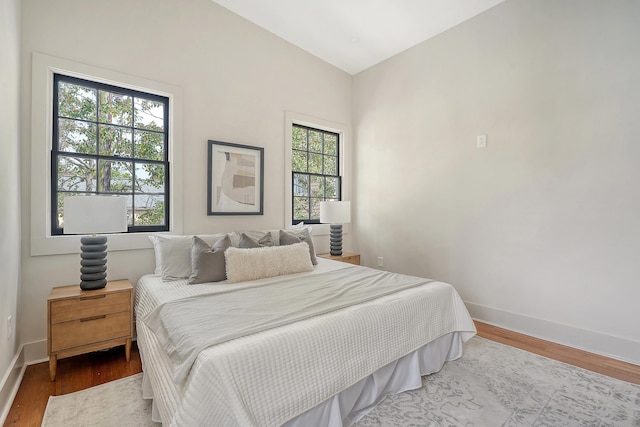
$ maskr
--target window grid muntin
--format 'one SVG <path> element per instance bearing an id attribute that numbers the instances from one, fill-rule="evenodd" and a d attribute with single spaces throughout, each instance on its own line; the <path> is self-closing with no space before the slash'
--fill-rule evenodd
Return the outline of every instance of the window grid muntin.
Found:
<path id="1" fill-rule="evenodd" d="M 294 224 L 300 221 L 310 224 L 319 223 L 319 212 L 312 212 L 312 207 L 319 205 L 316 202 L 324 200 L 341 200 L 341 186 L 342 182 L 340 174 L 340 136 L 338 133 L 324 130 L 302 125 L 292 124 L 292 223 Z M 322 177 L 324 181 L 324 190 L 321 197 L 315 196 L 311 188 L 312 177 Z M 322 156 L 321 164 L 321 173 L 314 173 L 309 171 L 310 154 L 318 154 Z M 312 145 L 310 141 L 310 136 L 311 132 L 318 132 L 321 136 L 321 152 L 312 149 Z M 306 195 L 299 195 L 299 191 L 297 191 L 297 185 L 296 175 L 301 176 L 306 176 L 307 185 Z M 296 217 L 296 209 L 297 201 L 303 202 L 303 199 L 308 207 L 306 218 Z M 301 130 L 304 130 L 306 151 L 296 147 L 295 134 Z M 296 158 L 296 154 L 306 157 L 306 161 L 304 170 L 300 170 L 294 163 Z M 335 154 L 326 154 L 327 136 L 330 136 L 335 146 Z M 336 179 L 336 184 L 335 193 L 328 194 L 327 179 Z M 335 173 L 327 173 L 327 159 L 330 159 L 335 165 Z"/>
<path id="2" fill-rule="evenodd" d="M 125 196 L 131 200 L 131 217 L 127 232 L 169 231 L 169 217 L 170 205 L 169 182 L 170 184 L 168 153 L 169 127 L 169 99 L 162 96 L 59 74 L 54 74 L 53 119 L 53 144 L 51 159 L 51 229 L 52 235 L 63 235 L 63 228 L 58 225 L 58 199 L 60 194 L 108 194 Z M 92 191 L 75 190 L 71 191 L 58 189 L 58 159 L 64 156 L 69 157 L 94 159 L 96 166 L 96 188 Z M 74 85 L 94 90 L 96 94 L 95 109 L 95 121 L 86 119 L 59 115 L 59 87 L 61 83 Z M 95 125 L 96 128 L 94 146 L 96 154 L 89 154 L 58 150 L 60 138 L 59 119 L 70 120 Z M 124 192 L 100 191 L 100 175 L 99 160 L 131 163 L 131 191 Z M 131 126 L 110 123 L 100 120 L 100 91 L 106 91 L 131 97 Z M 104 155 L 100 154 L 100 125 L 113 126 L 130 130 L 131 136 L 131 157 Z M 163 224 L 153 225 L 139 225 L 135 224 L 136 196 L 162 197 L 164 201 L 164 214 Z M 162 165 L 164 169 L 163 192 L 152 192 L 136 190 L 136 166 L 139 163 Z M 163 107 L 162 131 L 145 127 L 137 127 L 135 123 L 136 111 L 136 103 L 139 99 L 161 103 Z M 136 130 L 155 133 L 163 136 L 163 160 L 158 160 L 136 157 L 136 145 L 135 134 Z"/>

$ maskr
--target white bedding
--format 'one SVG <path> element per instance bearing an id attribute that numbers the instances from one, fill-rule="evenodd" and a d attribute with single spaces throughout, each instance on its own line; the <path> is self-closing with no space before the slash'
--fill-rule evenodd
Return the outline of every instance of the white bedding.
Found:
<path id="1" fill-rule="evenodd" d="M 205 294 L 183 298 L 164 303 L 145 316 L 143 321 L 153 331 L 174 365 L 174 382 L 179 383 L 185 379 L 199 353 L 206 348 L 240 337 L 279 327 L 372 300 L 407 289 L 428 284 L 431 280 L 364 268 L 351 267 L 327 272 L 290 277 L 284 276 L 266 283 L 253 281 L 252 285 L 239 289 L 233 286 Z"/>
<path id="2" fill-rule="evenodd" d="M 172 363 L 151 331 L 140 319 L 164 302 L 230 287 L 250 287 L 255 284 L 278 280 L 274 278 L 243 284 L 213 284 L 187 285 L 186 281 L 162 282 L 158 276 L 148 275 L 141 279 L 136 290 L 136 309 L 139 340 L 145 373 L 152 385 L 158 409 L 165 425 L 183 426 L 188 425 L 280 425 L 321 404 L 386 365 L 449 333 L 460 331 L 463 341 L 475 334 L 475 327 L 458 294 L 449 284 L 433 282 L 287 325 L 256 333 L 209 347 L 199 353 L 188 376 L 178 384 L 172 384 Z M 286 277 L 302 277 L 332 270 L 362 274 L 373 270 L 322 259 L 315 271 Z"/>

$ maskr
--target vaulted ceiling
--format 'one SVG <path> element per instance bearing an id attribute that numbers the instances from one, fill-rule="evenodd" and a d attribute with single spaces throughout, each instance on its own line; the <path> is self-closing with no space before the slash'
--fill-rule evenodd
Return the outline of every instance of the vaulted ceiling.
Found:
<path id="1" fill-rule="evenodd" d="M 505 0 L 212 0 L 218 4 L 322 59 L 351 74 L 355 74 L 419 43 L 451 28 L 500 3 Z"/>

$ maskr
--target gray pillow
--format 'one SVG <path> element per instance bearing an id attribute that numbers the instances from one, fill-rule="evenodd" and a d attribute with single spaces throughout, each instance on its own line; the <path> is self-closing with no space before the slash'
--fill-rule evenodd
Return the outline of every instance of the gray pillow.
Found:
<path id="1" fill-rule="evenodd" d="M 279 230 L 279 237 L 280 245 L 288 245 L 297 243 L 302 242 L 306 242 L 309 247 L 311 261 L 314 266 L 318 264 L 316 257 L 313 243 L 313 239 L 309 232 L 310 231 L 306 228 L 302 229 L 296 230 Z"/>
<path id="2" fill-rule="evenodd" d="M 242 233 L 240 238 L 238 248 L 249 248 L 268 247 L 272 247 L 275 243 L 272 236 L 271 232 L 267 232 L 263 237 L 258 240 L 256 240 L 244 233 Z"/>
<path id="3" fill-rule="evenodd" d="M 226 273 L 225 258 L 224 254 L 225 250 L 231 246 L 231 241 L 228 234 L 214 243 L 211 248 L 203 239 L 193 235 L 191 252 L 192 264 L 192 272 L 189 278 L 189 284 L 196 284 L 210 282 L 218 282 L 226 279 Z"/>

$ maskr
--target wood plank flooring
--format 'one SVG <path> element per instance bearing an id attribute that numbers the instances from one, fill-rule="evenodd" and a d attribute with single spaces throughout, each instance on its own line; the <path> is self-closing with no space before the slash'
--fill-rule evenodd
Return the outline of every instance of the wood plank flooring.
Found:
<path id="1" fill-rule="evenodd" d="M 572 365 L 635 384 L 640 384 L 640 366 L 624 362 L 543 340 L 475 321 L 478 332 L 478 336 L 515 347 Z"/>
<path id="2" fill-rule="evenodd" d="M 59 360 L 57 379 L 54 383 L 49 381 L 48 363 L 44 363 L 28 366 L 18 392 L 3 427 L 13 426 L 36 427 L 40 426 L 49 396 L 70 393 L 141 372 L 141 364 L 138 349 L 134 342 L 130 362 L 125 362 L 123 346 L 105 351 Z M 476 322 L 479 336 L 593 371 L 636 384 L 640 384 L 640 366 L 634 365 L 567 347 L 482 323 Z"/>
<path id="3" fill-rule="evenodd" d="M 130 362 L 126 362 L 124 346 L 117 347 L 106 351 L 100 351 L 74 357 L 59 359 L 57 367 L 57 375 L 55 383 L 50 381 L 48 363 L 42 363 L 31 365 L 26 368 L 24 376 L 9 413 L 3 426 L 40 427 L 49 396 L 54 396 L 71 393 L 142 372 L 141 360 L 135 341 L 132 346 Z"/>

